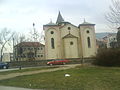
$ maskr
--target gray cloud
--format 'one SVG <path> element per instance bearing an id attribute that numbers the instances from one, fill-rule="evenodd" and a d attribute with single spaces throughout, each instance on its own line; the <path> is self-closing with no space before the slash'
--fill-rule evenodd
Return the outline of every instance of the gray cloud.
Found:
<path id="1" fill-rule="evenodd" d="M 0 20 L 7 19 L 8 20 L 5 25 L 9 24 L 8 26 L 10 26 L 10 24 L 8 23 L 7 22 L 12 19 L 15 19 L 14 23 L 16 23 L 17 25 L 18 21 L 20 25 L 21 22 L 21 27 L 25 27 L 30 25 L 27 24 L 31 24 L 29 23 L 31 20 L 31 23 L 35 20 L 36 17 L 40 19 L 37 19 L 37 22 L 40 22 L 42 24 L 48 23 L 51 17 L 55 23 L 55 21 L 57 17 L 58 11 L 60 10 L 62 14 L 65 19 L 66 20 L 71 22 L 72 23 L 77 25 L 83 21 L 83 18 L 86 18 L 87 21 L 92 22 L 99 25 L 106 24 L 104 16 L 104 13 L 108 10 L 108 6 L 109 6 L 111 0 L 68 0 L 70 1 L 66 0 L 0 0 L 1 5 L 0 12 Z M 26 19 L 26 21 L 24 21 L 24 25 L 22 21 L 24 19 Z M 14 27 L 19 28 L 19 25 L 14 26 Z M 2 25 L 2 22 L 0 21 L 0 25 Z"/>

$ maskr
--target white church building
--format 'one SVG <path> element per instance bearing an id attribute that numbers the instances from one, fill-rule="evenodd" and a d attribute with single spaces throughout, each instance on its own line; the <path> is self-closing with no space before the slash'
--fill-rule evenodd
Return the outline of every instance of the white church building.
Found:
<path id="1" fill-rule="evenodd" d="M 74 25 L 69 22 L 65 21 L 64 20 L 60 12 L 59 11 L 58 17 L 56 23 L 51 22 L 43 26 L 43 28 L 45 32 L 45 53 L 46 59 L 55 59 L 72 58 L 83 58 L 81 57 L 86 58 L 91 57 L 96 55 L 96 46 L 95 29 L 95 24 L 92 24 L 85 21 L 81 24 L 80 24 L 77 26 Z"/>

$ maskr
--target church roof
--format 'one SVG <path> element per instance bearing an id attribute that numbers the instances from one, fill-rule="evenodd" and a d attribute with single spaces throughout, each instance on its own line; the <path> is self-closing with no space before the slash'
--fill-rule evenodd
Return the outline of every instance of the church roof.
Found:
<path id="1" fill-rule="evenodd" d="M 90 23 L 85 21 L 81 24 L 92 24 Z"/>
<path id="2" fill-rule="evenodd" d="M 84 19 L 84 22 L 81 24 L 79 24 L 79 28 L 81 26 L 94 26 L 96 24 L 92 24 L 88 22 L 87 23 Z"/>
<path id="3" fill-rule="evenodd" d="M 58 24 L 53 23 L 52 20 L 47 24 L 43 26 L 56 26 Z"/>
<path id="4" fill-rule="evenodd" d="M 70 34 L 68 34 L 62 38 L 77 38 L 77 37 L 69 33 Z"/>
<path id="5" fill-rule="evenodd" d="M 23 46 L 32 47 L 30 46 L 35 47 L 44 46 L 46 46 L 38 42 L 22 42 L 16 45 L 17 46 L 21 46 L 25 47 Z"/>
<path id="6" fill-rule="evenodd" d="M 60 12 L 59 10 L 59 12 L 56 23 L 57 24 L 64 21 L 64 20 Z"/>
<path id="7" fill-rule="evenodd" d="M 56 25 L 56 24 L 52 22 L 52 20 L 47 24 L 50 25 Z"/>

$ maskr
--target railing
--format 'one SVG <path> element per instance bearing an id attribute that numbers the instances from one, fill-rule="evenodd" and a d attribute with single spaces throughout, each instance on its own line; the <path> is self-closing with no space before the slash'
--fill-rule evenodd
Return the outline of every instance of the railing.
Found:
<path id="1" fill-rule="evenodd" d="M 49 59 L 51 60 L 40 60 L 26 61 L 13 61 L 9 63 L 10 67 L 21 67 L 19 66 L 24 67 L 37 66 L 46 66 L 48 61 L 52 61 L 54 59 Z M 73 58 L 71 59 L 67 59 L 71 61 L 67 64 L 80 64 L 87 63 L 91 63 L 96 59 L 88 58 L 83 58 L 85 59 L 77 58 Z M 56 60 L 56 59 L 55 58 L 55 60 Z"/>

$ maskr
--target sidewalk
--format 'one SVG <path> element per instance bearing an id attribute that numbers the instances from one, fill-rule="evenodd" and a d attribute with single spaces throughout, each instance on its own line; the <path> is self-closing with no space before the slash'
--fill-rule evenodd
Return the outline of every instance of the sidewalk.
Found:
<path id="1" fill-rule="evenodd" d="M 0 80 L 2 80 L 12 78 L 19 76 L 28 75 L 41 73 L 48 72 L 50 72 L 59 70 L 63 70 L 73 68 L 81 64 L 73 64 L 71 65 L 64 65 L 58 68 L 55 68 L 43 70 L 31 71 L 19 73 L 12 73 L 5 75 L 0 75 Z M 1 89 L 0 88 L 0 90 L 1 90 Z"/>

